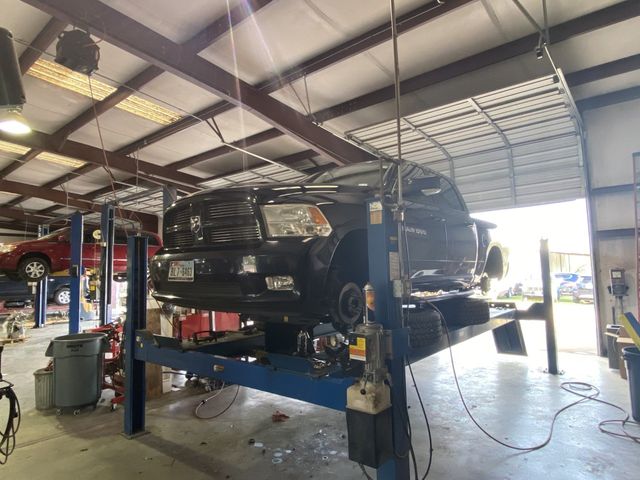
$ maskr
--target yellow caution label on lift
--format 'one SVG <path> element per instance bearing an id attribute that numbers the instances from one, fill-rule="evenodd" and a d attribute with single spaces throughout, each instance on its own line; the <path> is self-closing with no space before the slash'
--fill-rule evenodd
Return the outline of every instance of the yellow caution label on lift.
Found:
<path id="1" fill-rule="evenodd" d="M 367 361 L 366 348 L 366 339 L 363 337 L 356 337 L 356 344 L 349 344 L 349 355 L 351 360 L 354 360 L 366 362 Z"/>
<path id="2" fill-rule="evenodd" d="M 382 203 L 378 201 L 374 201 L 369 204 L 369 223 L 372 225 L 377 225 L 382 224 L 382 218 L 383 210 Z"/>

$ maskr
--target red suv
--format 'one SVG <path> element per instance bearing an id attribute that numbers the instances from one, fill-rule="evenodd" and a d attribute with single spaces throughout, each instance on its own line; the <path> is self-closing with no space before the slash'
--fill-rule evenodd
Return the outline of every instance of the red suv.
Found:
<path id="1" fill-rule="evenodd" d="M 0 272 L 13 279 L 19 278 L 30 281 L 37 281 L 52 272 L 64 271 L 70 267 L 71 246 L 70 239 L 70 228 L 67 227 L 37 239 L 5 244 L 0 244 Z M 94 239 L 93 233 L 95 229 L 85 227 L 82 256 L 84 268 L 100 268 L 101 247 L 100 242 Z M 114 240 L 114 256 L 113 269 L 114 273 L 126 272 L 127 260 L 127 234 L 123 231 L 116 230 Z M 162 246 L 162 241 L 158 235 L 148 232 L 143 232 L 149 239 L 148 256 L 152 257 Z"/>

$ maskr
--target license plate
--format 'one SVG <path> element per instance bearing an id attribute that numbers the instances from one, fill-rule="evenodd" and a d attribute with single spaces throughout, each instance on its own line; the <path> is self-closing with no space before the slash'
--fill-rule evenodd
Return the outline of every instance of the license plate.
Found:
<path id="1" fill-rule="evenodd" d="M 169 281 L 188 282 L 194 282 L 194 263 L 191 259 L 191 261 L 174 261 L 170 262 L 170 265 L 168 279 Z"/>

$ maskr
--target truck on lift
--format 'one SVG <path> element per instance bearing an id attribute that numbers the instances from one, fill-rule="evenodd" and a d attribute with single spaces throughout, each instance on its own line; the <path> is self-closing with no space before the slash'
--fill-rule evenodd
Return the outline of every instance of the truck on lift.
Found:
<path id="1" fill-rule="evenodd" d="M 201 192 L 178 200 L 165 213 L 163 247 L 149 263 L 155 298 L 181 306 L 201 309 L 240 313 L 256 322 L 317 325 L 330 322 L 340 332 L 350 331 L 362 315 L 364 301 L 362 290 L 369 277 L 366 200 L 377 194 L 384 203 L 394 197 L 397 189 L 397 165 L 391 162 L 366 162 L 332 169 L 308 178 L 300 183 L 247 185 Z M 468 311 L 470 302 L 461 298 L 470 296 L 479 288 L 488 288 L 489 278 L 502 279 L 507 269 L 506 251 L 490 238 L 490 229 L 496 226 L 471 217 L 459 191 L 447 177 L 418 164 L 403 162 L 405 207 L 403 228 L 412 290 L 431 301 L 440 300 L 447 311 L 462 303 Z M 483 319 L 490 319 L 485 306 Z"/>

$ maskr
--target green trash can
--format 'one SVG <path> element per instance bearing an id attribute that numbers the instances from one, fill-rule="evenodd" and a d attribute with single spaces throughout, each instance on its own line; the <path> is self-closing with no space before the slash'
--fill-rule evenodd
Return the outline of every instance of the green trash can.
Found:
<path id="1" fill-rule="evenodd" d="M 74 409 L 74 413 L 78 413 L 79 409 L 86 406 L 96 405 L 101 396 L 103 381 L 103 356 L 109 349 L 109 343 L 106 335 L 101 333 L 81 333 L 56 337 L 50 342 L 45 355 L 53 358 L 53 376 L 54 404 L 60 414 L 65 409 Z"/>
<path id="2" fill-rule="evenodd" d="M 623 349 L 623 357 L 626 361 L 631 402 L 632 417 L 636 420 L 640 422 L 640 350 L 636 347 L 627 347 Z"/>

